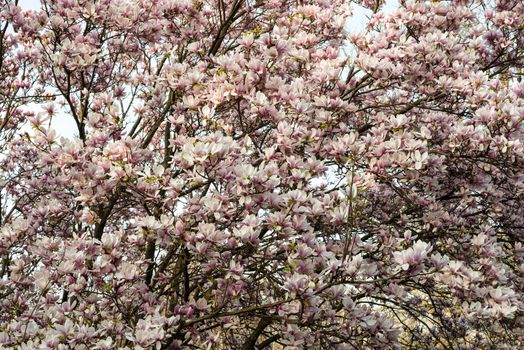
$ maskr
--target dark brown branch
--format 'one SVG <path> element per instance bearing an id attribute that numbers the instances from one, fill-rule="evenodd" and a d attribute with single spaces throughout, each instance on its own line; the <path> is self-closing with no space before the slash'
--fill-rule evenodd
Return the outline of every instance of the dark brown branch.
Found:
<path id="1" fill-rule="evenodd" d="M 243 345 L 241 349 L 244 350 L 255 350 L 256 348 L 255 349 L 256 342 L 258 338 L 262 333 L 267 326 L 271 324 L 271 319 L 268 317 L 264 317 L 262 318 L 261 318 L 257 326 L 254 330 L 252 334 L 247 338 Z"/>
<path id="2" fill-rule="evenodd" d="M 174 103 L 174 94 L 173 90 L 171 90 L 167 101 L 161 114 L 154 124 L 142 143 L 141 148 L 145 149 L 151 142 L 157 130 L 158 130 L 165 118 L 169 113 Z"/>
<path id="3" fill-rule="evenodd" d="M 280 338 L 280 335 L 274 335 L 266 339 L 259 344 L 256 349 L 259 350 L 261 350 L 267 347 L 272 343 L 276 341 Z"/>
<path id="4" fill-rule="evenodd" d="M 104 208 L 99 215 L 100 221 L 95 225 L 94 238 L 100 240 L 102 237 L 104 229 L 107 223 L 107 221 L 116 203 L 117 202 L 122 191 L 122 187 L 119 187 L 109 201 L 108 205 Z"/>
<path id="5" fill-rule="evenodd" d="M 240 9 L 241 1 L 235 0 L 233 4 L 230 12 L 227 19 L 222 23 L 216 36 L 208 52 L 208 55 L 211 56 L 216 54 L 220 48 L 223 42 L 230 27 L 238 17 L 238 12 Z"/>
<path id="6" fill-rule="evenodd" d="M 145 259 L 150 261 L 148 266 L 147 266 L 145 278 L 145 282 L 147 286 L 150 286 L 152 281 L 154 266 L 154 256 L 156 248 L 156 243 L 155 239 L 150 239 L 149 241 L 148 239 L 145 255 Z"/>

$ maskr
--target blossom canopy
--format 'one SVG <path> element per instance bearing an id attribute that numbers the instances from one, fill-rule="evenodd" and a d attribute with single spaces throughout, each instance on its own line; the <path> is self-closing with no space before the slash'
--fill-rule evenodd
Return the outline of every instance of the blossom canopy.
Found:
<path id="1" fill-rule="evenodd" d="M 194 349 L 428 349 L 459 350 L 524 348 L 524 88 L 524 2 L 515 0 L 400 1 L 395 11 L 383 13 L 383 1 L 305 0 L 41 0 L 39 10 L 22 9 L 16 0 L 2 0 L 0 10 L 0 348 L 25 350 Z M 371 14 L 367 28 L 360 32 L 348 31 L 355 6 L 365 6 Z M 74 128 L 63 137 L 64 125 Z"/>

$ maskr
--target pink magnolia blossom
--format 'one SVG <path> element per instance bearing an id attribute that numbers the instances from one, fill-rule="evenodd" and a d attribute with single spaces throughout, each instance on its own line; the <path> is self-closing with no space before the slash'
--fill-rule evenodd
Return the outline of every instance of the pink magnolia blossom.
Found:
<path id="1" fill-rule="evenodd" d="M 117 0 L 41 0 L 36 9 L 23 9 L 18 1 L 4 0 L 0 9 L 0 348 L 5 349 L 350 349 L 524 349 L 524 166 L 523 3 L 519 1 L 397 1 L 394 10 L 386 1 L 304 0 L 229 1 Z M 355 32 L 353 14 L 363 7 L 368 19 L 366 28 Z"/>
<path id="2" fill-rule="evenodd" d="M 427 243 L 422 241 L 417 241 L 413 246 L 405 250 L 393 253 L 394 258 L 395 262 L 399 264 L 404 271 L 411 267 L 420 265 L 426 258 L 431 249 Z"/>

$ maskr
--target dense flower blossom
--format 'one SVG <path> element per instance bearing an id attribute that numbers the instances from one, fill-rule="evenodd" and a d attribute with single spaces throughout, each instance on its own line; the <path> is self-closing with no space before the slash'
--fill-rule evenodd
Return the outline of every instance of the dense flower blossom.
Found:
<path id="1" fill-rule="evenodd" d="M 0 349 L 244 349 L 520 349 L 524 347 L 524 90 L 522 79 L 524 59 L 524 2 L 508 0 L 400 1 L 395 11 L 383 12 L 384 1 L 308 0 L 41 0 L 39 10 L 23 10 L 15 0 L 3 0 L 0 13 Z M 371 18 L 364 32 L 347 31 L 355 5 L 367 8 Z M 74 124 L 74 130 L 64 135 L 64 119 Z"/>

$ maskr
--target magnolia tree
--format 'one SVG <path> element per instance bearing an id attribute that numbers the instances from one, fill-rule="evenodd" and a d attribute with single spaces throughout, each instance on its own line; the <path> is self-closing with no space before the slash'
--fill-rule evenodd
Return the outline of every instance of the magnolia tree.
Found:
<path id="1" fill-rule="evenodd" d="M 42 0 L 39 10 L 22 10 L 15 0 L 2 0 L 0 14 L 0 347 L 4 349 L 448 349 L 521 349 L 524 344 L 524 90 L 521 80 L 524 52 L 524 3 L 518 0 L 400 1 L 396 10 L 387 15 L 381 11 L 382 1 L 359 1 L 373 13 L 367 29 L 359 34 L 347 34 L 354 2 L 333 0 Z M 76 129 L 60 139 L 54 129 L 68 118 Z"/>

